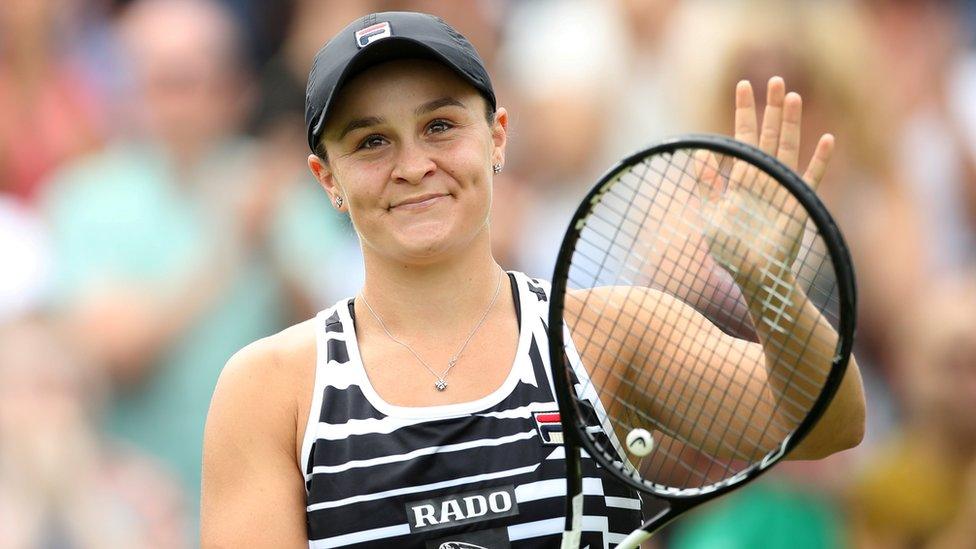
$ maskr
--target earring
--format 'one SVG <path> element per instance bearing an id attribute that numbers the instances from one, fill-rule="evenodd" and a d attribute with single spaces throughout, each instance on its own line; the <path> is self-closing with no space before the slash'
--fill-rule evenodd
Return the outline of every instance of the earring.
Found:
<path id="1" fill-rule="evenodd" d="M 343 200 L 341 196 L 336 196 L 334 200 L 334 202 L 337 208 L 341 207 L 343 203 Z"/>
<path id="2" fill-rule="evenodd" d="M 499 174 L 502 170 L 502 165 L 499 163 L 492 165 L 493 173 L 495 174 Z"/>

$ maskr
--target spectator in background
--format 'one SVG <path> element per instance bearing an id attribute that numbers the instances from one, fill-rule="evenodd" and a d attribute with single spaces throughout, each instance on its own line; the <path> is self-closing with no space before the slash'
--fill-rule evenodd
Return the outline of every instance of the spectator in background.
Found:
<path id="1" fill-rule="evenodd" d="M 254 148 L 237 133 L 248 105 L 249 84 L 240 62 L 240 37 L 231 17 L 217 2 L 201 0 L 139 0 L 128 7 L 118 23 L 122 49 L 129 58 L 133 87 L 130 119 L 138 123 L 127 136 L 118 138 L 104 151 L 72 163 L 57 174 L 45 199 L 45 213 L 51 225 L 54 251 L 56 304 L 84 352 L 106 368 L 115 393 L 107 405 L 107 430 L 162 459 L 181 479 L 191 516 L 197 515 L 203 428 L 210 397 L 222 364 L 239 346 L 280 329 L 284 314 L 278 283 L 263 261 L 268 210 L 262 189 L 251 181 Z"/>
<path id="2" fill-rule="evenodd" d="M 703 81 L 704 106 L 698 125 L 709 131 L 727 131 L 730 121 L 723 115 L 730 100 L 726 89 L 739 79 L 755 79 L 772 74 L 782 75 L 790 89 L 796 89 L 804 99 L 804 122 L 801 142 L 809 146 L 810 137 L 828 131 L 836 135 L 838 152 L 817 192 L 839 224 L 854 257 L 859 283 L 858 357 L 884 371 L 889 361 L 891 321 L 900 314 L 899 307 L 925 284 L 925 270 L 918 260 L 922 253 L 920 214 L 909 190 L 916 183 L 908 180 L 911 175 L 899 165 L 891 115 L 886 108 L 890 92 L 889 73 L 874 70 L 879 67 L 877 48 L 867 38 L 869 34 L 865 12 L 846 2 L 822 2 L 793 5 L 775 1 L 757 4 L 752 10 L 739 10 L 726 4 L 716 5 L 704 19 L 725 22 L 724 30 L 715 34 L 706 51 L 721 61 Z M 870 398 L 869 403 L 878 404 L 878 398 Z"/>
<path id="3" fill-rule="evenodd" d="M 726 90 L 741 78 L 754 81 L 772 74 L 782 75 L 790 88 L 795 88 L 805 100 L 801 144 L 828 130 L 837 137 L 838 151 L 818 192 L 841 227 L 854 256 L 859 282 L 858 360 L 873 367 L 864 370 L 869 409 L 867 445 L 855 452 L 833 456 L 821 464 L 787 463 L 757 487 L 730 496 L 723 504 L 707 508 L 676 527 L 673 547 L 688 549 L 709 547 L 830 548 L 849 545 L 849 528 L 839 508 L 848 470 L 893 426 L 892 399 L 885 383 L 889 361 L 896 357 L 888 347 L 896 336 L 893 321 L 903 313 L 903 304 L 914 297 L 925 282 L 917 261 L 920 252 L 918 214 L 908 192 L 907 176 L 897 163 L 884 103 L 887 86 L 884 74 L 872 72 L 876 51 L 865 39 L 868 34 L 863 12 L 850 4 L 838 2 L 791 4 L 776 1 L 754 4 L 748 11 L 724 4 L 714 4 L 700 14 L 703 20 L 723 22 L 702 54 L 718 59 L 717 65 L 700 67 L 704 108 L 698 125 L 708 131 L 728 131 L 731 121 L 724 115 L 732 99 Z"/>
<path id="4" fill-rule="evenodd" d="M 52 258 L 47 229 L 37 214 L 30 208 L 9 196 L 0 194 L 0 256 L 3 262 L 3 267 L 0 271 L 0 324 L 40 306 L 46 298 L 50 290 L 51 266 Z"/>
<path id="5" fill-rule="evenodd" d="M 976 272 L 969 271 L 952 276 L 950 280 L 938 279 L 900 318 L 896 388 L 905 405 L 905 418 L 903 428 L 880 447 L 853 484 L 851 498 L 859 548 L 898 549 L 903 548 L 950 549 L 970 547 L 976 538 L 976 417 L 973 413 L 973 404 L 976 400 Z"/>
<path id="6" fill-rule="evenodd" d="M 604 106 L 612 130 L 607 132 L 601 147 L 603 169 L 624 156 L 669 136 L 690 131 L 686 124 L 688 108 L 697 108 L 699 104 L 685 100 L 693 87 L 687 86 L 684 77 L 688 46 L 708 39 L 708 25 L 696 16 L 698 9 L 692 3 L 673 0 L 614 0 L 608 12 L 617 19 L 616 24 L 624 40 L 624 46 L 613 53 L 620 61 L 623 72 L 607 85 L 612 89 L 613 99 Z"/>
<path id="7" fill-rule="evenodd" d="M 542 0 L 513 4 L 500 56 L 502 70 L 499 76 L 506 82 L 511 96 L 504 100 L 514 113 L 524 113 L 512 118 L 511 129 L 514 145 L 507 158 L 506 172 L 523 182 L 508 195 L 495 196 L 495 201 L 518 213 L 518 217 L 508 213 L 519 227 L 516 237 L 513 267 L 542 278 L 550 278 L 566 224 L 585 192 L 605 167 L 600 147 L 608 135 L 607 105 L 613 104 L 612 84 L 620 77 L 623 61 L 617 53 L 627 47 L 615 4 L 590 0 Z"/>
<path id="8" fill-rule="evenodd" d="M 184 537 L 186 517 L 178 486 L 143 455 L 108 440 L 99 433 L 94 421 L 105 389 L 100 372 L 78 359 L 79 354 L 65 345 L 46 320 L 22 318 L 0 325 L 0 548 L 69 547 L 106 549 L 137 547 L 166 549 L 190 546 Z"/>
<path id="9" fill-rule="evenodd" d="M 501 50 L 501 88 L 510 92 L 508 103 L 514 112 L 531 113 L 511 120 L 513 139 L 506 176 L 516 179 L 513 189 L 502 188 L 496 197 L 510 226 L 502 235 L 512 234 L 512 264 L 534 275 L 549 278 L 566 224 L 586 190 L 616 161 L 667 136 L 687 130 L 686 117 L 690 108 L 699 106 L 685 81 L 688 45 L 711 40 L 710 28 L 700 19 L 698 6 L 671 0 L 559 1 L 513 2 Z"/>
<path id="10" fill-rule="evenodd" d="M 280 49 L 262 69 L 258 79 L 260 97 L 251 120 L 251 130 L 260 140 L 253 175 L 257 188 L 263 189 L 262 201 L 272 213 L 269 232 L 271 260 L 285 285 L 294 314 L 292 320 L 296 321 L 310 317 L 342 295 L 352 292 L 362 284 L 361 259 L 358 241 L 346 217 L 337 214 L 315 180 L 309 174 L 306 163 L 307 141 L 303 130 L 305 91 L 308 71 L 313 57 L 321 46 L 321 35 L 338 32 L 344 22 L 376 9 L 376 0 L 339 1 L 295 0 L 287 36 Z"/>
<path id="11" fill-rule="evenodd" d="M 907 174 L 908 192 L 919 213 L 921 246 L 917 259 L 927 275 L 943 276 L 976 260 L 976 108 L 972 99 L 976 96 L 976 54 L 968 49 L 963 2 L 955 1 L 909 0 L 896 2 L 865 0 L 869 35 L 880 48 L 879 66 L 888 77 L 886 84 L 891 118 L 898 169 Z"/>
<path id="12" fill-rule="evenodd" d="M 63 38 L 71 21 L 63 0 L 4 0 L 0 5 L 0 191 L 31 203 L 35 198 L 42 180 L 60 163 L 96 148 L 102 142 L 105 123 L 104 107 L 96 86 L 77 58 L 70 57 Z"/>

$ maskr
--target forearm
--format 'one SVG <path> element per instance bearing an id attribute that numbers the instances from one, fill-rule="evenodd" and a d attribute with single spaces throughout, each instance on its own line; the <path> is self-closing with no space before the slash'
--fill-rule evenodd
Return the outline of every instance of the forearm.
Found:
<path id="1" fill-rule="evenodd" d="M 165 352 L 224 295 L 240 262 L 235 255 L 211 253 L 181 274 L 169 277 L 164 281 L 149 282 L 143 281 L 118 282 L 108 290 L 91 292 L 91 296 L 81 299 L 71 315 L 83 342 L 98 362 L 106 364 L 115 381 L 123 385 L 137 385 L 151 375 L 153 367 Z"/>
<path id="2" fill-rule="evenodd" d="M 217 247 L 209 255 L 192 270 L 177 279 L 161 292 L 160 307 L 160 322 L 158 326 L 157 340 L 163 348 L 167 347 L 205 313 L 213 308 L 219 298 L 226 293 L 235 273 L 239 272 L 245 259 L 245 251 L 236 246 Z"/>
<path id="3" fill-rule="evenodd" d="M 799 425 L 820 393 L 836 353 L 838 334 L 798 285 L 791 272 L 768 272 L 759 280 L 742 282 L 747 301 L 761 344 L 771 393 L 776 401 L 774 408 L 777 422 L 783 429 L 792 431 Z M 863 436 L 864 413 L 864 394 L 856 361 L 852 355 L 837 393 L 817 425 L 791 455 L 793 459 L 818 458 L 857 445 Z"/>

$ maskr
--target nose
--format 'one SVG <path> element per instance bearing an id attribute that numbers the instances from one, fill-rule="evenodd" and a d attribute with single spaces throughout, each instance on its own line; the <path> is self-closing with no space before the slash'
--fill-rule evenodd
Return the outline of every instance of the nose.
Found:
<path id="1" fill-rule="evenodd" d="M 422 145 L 413 141 L 401 142 L 391 177 L 397 182 L 411 184 L 418 184 L 426 177 L 433 174 L 436 169 L 436 165 Z"/>

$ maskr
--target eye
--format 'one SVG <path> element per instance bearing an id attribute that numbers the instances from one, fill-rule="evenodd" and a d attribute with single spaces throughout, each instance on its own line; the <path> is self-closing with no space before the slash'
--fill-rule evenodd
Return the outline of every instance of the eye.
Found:
<path id="1" fill-rule="evenodd" d="M 386 139 L 382 136 L 377 134 L 373 134 L 364 138 L 360 143 L 357 149 L 374 149 L 386 143 Z"/>
<path id="2" fill-rule="evenodd" d="M 442 133 L 452 128 L 453 124 L 445 120 L 441 119 L 437 119 L 432 121 L 428 124 L 427 129 L 428 133 Z"/>

